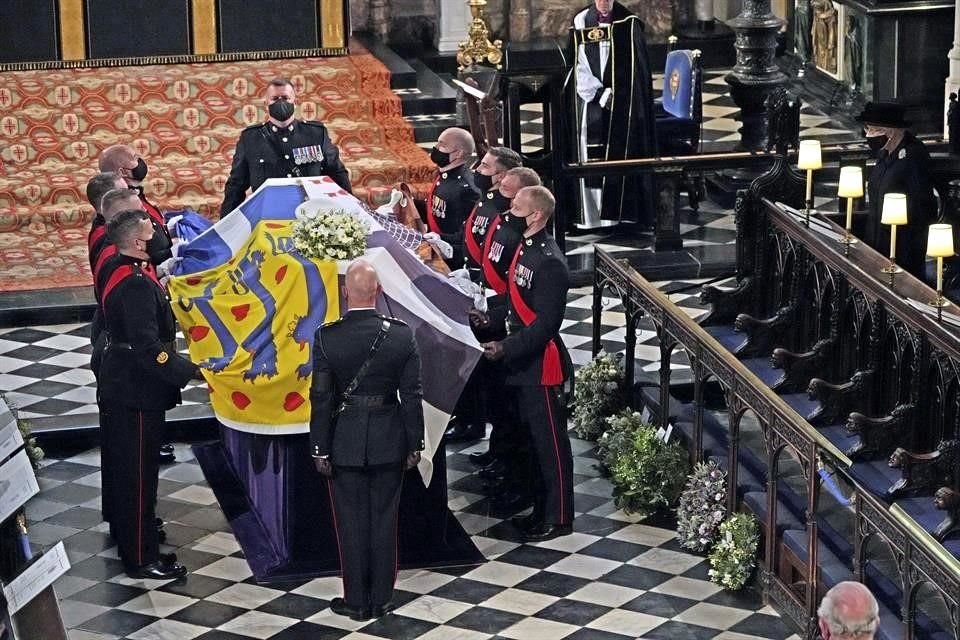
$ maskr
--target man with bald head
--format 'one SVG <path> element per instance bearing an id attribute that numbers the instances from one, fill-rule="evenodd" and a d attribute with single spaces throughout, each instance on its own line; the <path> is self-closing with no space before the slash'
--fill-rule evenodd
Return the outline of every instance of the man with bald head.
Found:
<path id="1" fill-rule="evenodd" d="M 819 626 L 823 640 L 841 639 L 858 640 L 870 640 L 874 637 L 879 621 L 879 608 L 876 600 L 868 588 L 859 582 L 845 581 L 837 584 L 826 593 L 818 609 Z"/>
<path id="2" fill-rule="evenodd" d="M 472 174 L 467 164 L 475 152 L 475 144 L 470 132 L 458 127 L 451 127 L 441 133 L 430 155 L 432 161 L 437 165 L 439 173 L 425 203 L 424 219 L 430 231 L 423 237 L 429 242 L 441 240 L 451 245 L 453 253 L 450 257 L 445 256 L 445 260 L 452 270 L 460 268 L 464 265 L 464 231 L 466 219 L 480 198 L 480 194 L 474 185 Z"/>
<path id="3" fill-rule="evenodd" d="M 319 327 L 314 338 L 310 428 L 311 450 L 317 470 L 326 477 L 332 501 L 344 589 L 344 597 L 331 600 L 333 612 L 359 621 L 379 617 L 394 609 L 391 602 L 397 557 L 397 519 L 402 480 L 405 470 L 419 464 L 424 431 L 420 361 L 412 330 L 404 322 L 378 314 L 375 306 L 382 289 L 375 269 L 365 260 L 355 260 L 346 271 L 343 292 L 348 311 L 341 319 Z"/>

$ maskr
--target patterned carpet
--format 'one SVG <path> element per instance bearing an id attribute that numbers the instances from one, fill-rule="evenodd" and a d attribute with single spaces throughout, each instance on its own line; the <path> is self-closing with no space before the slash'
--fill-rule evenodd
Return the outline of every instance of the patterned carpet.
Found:
<path id="1" fill-rule="evenodd" d="M 96 171 L 96 158 L 103 149 L 115 143 L 130 143 L 146 160 L 151 170 L 145 185 L 147 198 L 165 210 L 191 208 L 207 215 L 217 215 L 237 136 L 241 128 L 264 120 L 261 90 L 273 76 L 287 76 L 297 89 L 300 117 L 326 122 L 350 172 L 356 195 L 376 202 L 387 197 L 391 186 L 401 180 L 411 183 L 416 191 L 425 192 L 435 170 L 427 155 L 416 145 L 411 125 L 403 119 L 400 99 L 390 88 L 390 74 L 384 64 L 356 43 L 350 56 L 341 57 L 202 64 L 161 65 L 124 68 L 10 72 L 0 78 L 0 291 L 90 285 L 85 242 L 92 213 L 84 195 L 85 183 Z"/>

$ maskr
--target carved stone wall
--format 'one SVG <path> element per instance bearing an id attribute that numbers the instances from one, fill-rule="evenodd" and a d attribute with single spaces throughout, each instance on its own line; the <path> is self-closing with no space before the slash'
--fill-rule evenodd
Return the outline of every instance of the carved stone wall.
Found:
<path id="1" fill-rule="evenodd" d="M 575 13 L 586 6 L 589 2 L 571 2 L 567 0 L 533 0 L 533 32 L 535 36 L 556 36 L 565 35 Z M 623 0 L 622 4 L 635 13 L 647 24 L 647 41 L 664 41 L 670 34 L 672 29 L 673 3 L 669 0 Z"/>

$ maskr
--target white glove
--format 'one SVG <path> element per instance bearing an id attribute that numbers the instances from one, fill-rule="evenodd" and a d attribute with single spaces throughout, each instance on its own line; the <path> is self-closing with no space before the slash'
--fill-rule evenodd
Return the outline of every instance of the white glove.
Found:
<path id="1" fill-rule="evenodd" d="M 171 218 L 166 222 L 166 226 L 170 234 L 174 236 L 176 235 L 176 224 L 183 218 L 182 214 Z"/>
<path id="2" fill-rule="evenodd" d="M 462 279 L 471 282 L 469 271 L 465 267 L 451 271 L 448 275 L 448 278 L 455 279 Z"/>
<path id="3" fill-rule="evenodd" d="M 389 202 L 377 208 L 376 212 L 382 215 L 393 215 L 395 206 L 400 202 L 402 206 L 406 206 L 406 202 L 402 202 L 404 199 L 404 194 L 400 191 L 393 188 Z"/>
<path id="4" fill-rule="evenodd" d="M 473 295 L 474 307 L 478 310 L 485 313 L 488 311 L 487 298 L 485 294 L 481 292 L 479 292 Z"/>
<path id="5" fill-rule="evenodd" d="M 160 263 L 157 267 L 157 273 L 160 278 L 165 278 L 170 276 L 171 270 L 174 266 L 178 260 L 175 256 L 167 259 Z"/>
<path id="6" fill-rule="evenodd" d="M 443 257 L 448 259 L 453 256 L 453 250 L 450 244 L 440 238 L 439 234 L 433 232 L 429 232 L 423 235 L 423 239 L 437 249 Z"/>

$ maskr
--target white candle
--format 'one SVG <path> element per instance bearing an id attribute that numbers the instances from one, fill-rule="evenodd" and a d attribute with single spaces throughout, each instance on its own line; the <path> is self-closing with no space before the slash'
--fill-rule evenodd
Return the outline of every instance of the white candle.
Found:
<path id="1" fill-rule="evenodd" d="M 890 249 L 889 258 L 890 256 L 891 261 L 895 261 L 896 251 L 896 233 L 897 225 L 891 225 L 890 228 L 891 232 Z"/>

